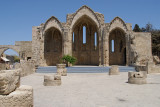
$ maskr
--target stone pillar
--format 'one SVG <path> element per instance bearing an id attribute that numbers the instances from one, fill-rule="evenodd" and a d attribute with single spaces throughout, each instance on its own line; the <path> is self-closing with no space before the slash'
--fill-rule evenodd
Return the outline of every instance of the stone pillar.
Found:
<path id="1" fill-rule="evenodd" d="M 107 33 L 104 34 L 103 47 L 103 56 L 104 62 L 103 60 L 104 66 L 109 66 L 109 34 L 106 30 L 105 32 Z"/>
<path id="2" fill-rule="evenodd" d="M 130 71 L 132 72 L 128 72 L 128 83 L 133 84 L 145 84 L 148 82 L 146 81 L 147 75 L 145 71 L 141 72 L 142 71 L 138 72 L 134 72 Z"/>
<path id="3" fill-rule="evenodd" d="M 63 76 L 67 76 L 67 73 L 66 64 L 57 64 L 57 74 Z"/>
<path id="4" fill-rule="evenodd" d="M 64 29 L 64 55 L 71 55 L 72 57 L 72 31 L 68 29 Z"/>
<path id="5" fill-rule="evenodd" d="M 127 67 L 129 64 L 129 44 L 130 46 L 129 38 L 129 34 L 127 34 L 125 35 L 126 43 L 126 63 Z"/>
<path id="6" fill-rule="evenodd" d="M 99 42 L 99 66 L 103 65 L 102 64 L 102 56 L 103 54 L 102 55 L 103 47 L 102 49 L 103 44 L 102 46 L 102 39 L 101 41 L 102 35 L 101 29 L 98 30 L 99 40 L 98 38 Z"/>
<path id="7" fill-rule="evenodd" d="M 109 75 L 119 75 L 119 70 L 118 65 L 112 65 L 110 69 L 109 70 Z"/>

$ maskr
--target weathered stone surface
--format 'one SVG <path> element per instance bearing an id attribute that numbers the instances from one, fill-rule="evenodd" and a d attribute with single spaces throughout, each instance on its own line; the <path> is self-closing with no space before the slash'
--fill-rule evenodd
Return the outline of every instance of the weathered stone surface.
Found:
<path id="1" fill-rule="evenodd" d="M 55 76 L 54 74 L 54 80 L 61 80 L 61 76 L 56 74 Z"/>
<path id="2" fill-rule="evenodd" d="M 153 60 L 155 64 L 160 64 L 160 60 L 158 56 L 153 56 Z"/>
<path id="3" fill-rule="evenodd" d="M 21 69 L 17 69 L 15 70 L 4 70 L 0 71 L 0 95 L 5 95 L 9 94 L 15 90 L 16 88 L 20 86 L 20 75 Z"/>
<path id="4" fill-rule="evenodd" d="M 118 65 L 112 65 L 110 69 L 109 70 L 109 75 L 119 75 L 119 70 Z"/>
<path id="5" fill-rule="evenodd" d="M 57 64 L 57 74 L 63 76 L 67 76 L 67 73 L 66 64 Z"/>
<path id="6" fill-rule="evenodd" d="M 0 107 L 33 107 L 33 88 L 30 86 L 28 86 L 22 85 L 13 92 L 8 95 L 0 95 Z"/>
<path id="7" fill-rule="evenodd" d="M 146 67 L 147 73 L 160 73 L 160 66 L 154 64 L 156 63 L 152 62 L 147 62 Z"/>
<path id="8" fill-rule="evenodd" d="M 146 81 L 147 75 L 145 71 L 140 72 L 142 71 L 138 72 L 128 72 L 128 83 L 133 84 L 145 84 L 148 82 Z"/>
<path id="9" fill-rule="evenodd" d="M 21 68 L 22 69 L 20 73 L 21 77 L 29 75 L 34 73 L 36 69 L 35 64 L 36 63 L 32 60 L 27 60 L 29 61 L 25 60 L 21 60 L 20 63 L 16 64 L 15 68 Z"/>
<path id="10" fill-rule="evenodd" d="M 56 76 L 52 75 L 44 75 L 44 81 L 43 85 L 46 86 L 57 86 L 61 85 L 61 76 L 59 75 L 54 75 Z"/>

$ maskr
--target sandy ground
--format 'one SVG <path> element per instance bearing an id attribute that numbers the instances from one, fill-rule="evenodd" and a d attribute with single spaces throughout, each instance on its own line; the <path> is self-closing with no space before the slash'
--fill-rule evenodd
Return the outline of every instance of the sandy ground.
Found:
<path id="1" fill-rule="evenodd" d="M 43 84 L 44 74 L 36 73 L 29 76 L 23 77 L 21 79 L 21 84 L 33 86 L 34 92 L 34 107 L 160 107 L 160 74 L 149 74 L 147 80 L 148 84 L 143 85 L 139 85 L 129 84 L 127 82 L 128 77 L 128 73 L 126 72 L 121 72 L 121 74 L 119 75 L 114 76 L 110 76 L 106 73 L 101 73 L 97 74 L 91 73 L 93 74 L 81 73 L 74 74 L 69 72 L 67 77 L 62 77 L 62 85 L 60 86 L 43 86 Z"/>

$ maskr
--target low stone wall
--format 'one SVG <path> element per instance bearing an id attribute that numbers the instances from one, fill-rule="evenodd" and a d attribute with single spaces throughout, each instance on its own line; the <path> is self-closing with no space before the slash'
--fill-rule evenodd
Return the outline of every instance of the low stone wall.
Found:
<path id="1" fill-rule="evenodd" d="M 160 73 L 160 66 L 154 64 L 156 63 L 152 62 L 148 62 L 146 66 L 146 70 L 148 74 L 151 73 Z"/>
<path id="2" fill-rule="evenodd" d="M 136 71 L 139 71 L 137 72 L 142 71 L 147 71 L 147 69 L 146 65 L 142 66 L 138 65 L 135 66 Z"/>
<path id="3" fill-rule="evenodd" d="M 146 62 L 148 63 L 144 66 L 137 66 L 139 65 L 135 66 L 137 72 L 138 70 L 138 72 L 141 71 L 146 71 L 148 74 L 153 73 L 160 73 L 160 65 L 155 65 L 155 63 L 153 62 Z"/>
<path id="4" fill-rule="evenodd" d="M 0 107 L 33 107 L 33 88 L 30 86 L 26 86 L 22 85 L 13 92 L 8 95 L 0 95 Z"/>
<path id="5" fill-rule="evenodd" d="M 29 75 L 35 72 L 35 65 L 34 61 L 30 60 L 29 61 L 23 60 L 21 60 L 19 65 L 18 63 L 15 67 L 16 68 L 21 68 L 22 70 L 20 73 L 20 74 L 22 77 L 25 76 Z"/>

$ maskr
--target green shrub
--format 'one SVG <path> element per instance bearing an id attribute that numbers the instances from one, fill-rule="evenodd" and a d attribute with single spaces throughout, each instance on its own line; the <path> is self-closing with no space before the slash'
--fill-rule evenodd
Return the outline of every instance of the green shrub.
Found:
<path id="1" fill-rule="evenodd" d="M 72 64 L 73 64 L 78 60 L 74 57 L 69 55 L 64 55 L 62 58 L 63 62 L 68 63 L 68 62 Z"/>

